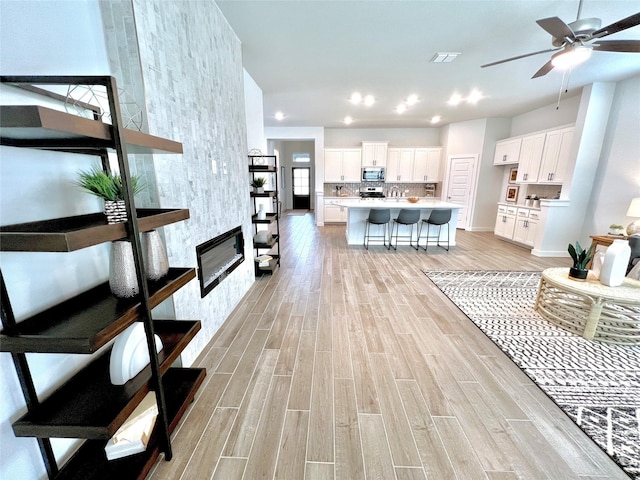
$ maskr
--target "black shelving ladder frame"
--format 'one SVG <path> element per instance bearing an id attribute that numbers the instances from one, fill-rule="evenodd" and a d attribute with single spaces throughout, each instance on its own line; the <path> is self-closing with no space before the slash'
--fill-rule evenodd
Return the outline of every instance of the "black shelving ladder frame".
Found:
<path id="1" fill-rule="evenodd" d="M 101 149 L 63 150 L 70 152 L 98 155 L 101 159 L 103 168 L 108 171 L 107 149 L 112 147 L 117 156 L 120 173 L 125 191 L 124 197 L 127 215 L 127 239 L 131 242 L 136 268 L 136 275 L 139 287 L 139 297 L 141 308 L 140 317 L 144 323 L 151 370 L 151 383 L 155 392 L 158 405 L 159 415 L 155 428 L 160 428 L 160 440 L 166 460 L 171 460 L 172 452 L 167 407 L 157 353 L 155 347 L 155 334 L 149 299 L 149 292 L 145 272 L 137 218 L 133 196 L 133 192 L 127 154 L 126 144 L 123 137 L 123 129 L 116 80 L 111 76 L 0 76 L 0 83 L 36 85 L 97 85 L 105 87 L 111 116 L 112 146 Z M 39 402 L 36 390 L 25 353 L 12 353 L 13 360 L 27 407 L 30 413 L 37 409 Z M 60 472 L 49 438 L 37 438 L 38 443 L 49 479 L 53 479 Z M 15 327 L 16 322 L 2 275 L 0 270 L 2 308 L 0 310 L 3 329 Z"/>

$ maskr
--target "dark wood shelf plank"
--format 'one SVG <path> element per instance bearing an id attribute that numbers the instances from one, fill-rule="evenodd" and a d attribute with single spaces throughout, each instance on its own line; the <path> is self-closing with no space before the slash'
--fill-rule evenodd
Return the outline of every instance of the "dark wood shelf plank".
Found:
<path id="1" fill-rule="evenodd" d="M 40 353 L 75 353 L 86 354 L 95 352 L 138 319 L 141 307 L 139 299 L 119 299 L 110 293 L 108 281 L 94 288 L 20 322 L 10 331 L 5 330 L 0 333 L 0 351 L 19 353 L 35 352 Z M 171 268 L 167 276 L 159 281 L 149 283 L 149 301 L 152 308 L 164 301 L 188 282 L 195 278 L 195 268 Z"/>
<path id="2" fill-rule="evenodd" d="M 268 243 L 258 243 L 254 242 L 254 249 L 266 249 L 271 248 L 276 244 L 278 239 L 278 235 L 274 234 L 273 233 L 272 237 Z"/>
<path id="3" fill-rule="evenodd" d="M 113 147 L 112 126 L 102 122 L 61 111 L 38 105 L 11 105 L 9 106 L 0 106 L 0 144 L 19 147 L 71 151 L 77 148 L 84 151 L 99 150 Z M 146 153 L 161 154 L 165 153 L 182 154 L 183 150 L 181 143 L 128 129 L 122 129 L 128 153 Z"/>
<path id="4" fill-rule="evenodd" d="M 258 214 L 252 215 L 252 223 L 255 224 L 269 224 L 275 222 L 278 218 L 278 217 L 277 213 L 267 213 L 266 215 L 266 219 L 262 220 L 258 219 Z"/>
<path id="5" fill-rule="evenodd" d="M 109 368 L 111 349 L 109 349 L 44 400 L 38 408 L 22 417 L 13 424 L 14 433 L 19 436 L 99 439 L 108 440 L 126 420 L 150 389 L 151 370 L 149 365 L 124 385 L 113 385 L 110 380 Z M 158 355 L 162 373 L 170 371 L 171 364 L 175 361 L 189 342 L 201 328 L 200 321 L 177 321 L 159 320 L 154 322 L 156 333 L 163 341 L 163 349 Z M 169 390 L 165 384 L 165 392 Z"/>
<path id="6" fill-rule="evenodd" d="M 250 192 L 250 196 L 253 197 L 265 198 L 278 196 L 276 191 L 266 191 L 262 193 L 252 192 Z"/>
<path id="7" fill-rule="evenodd" d="M 0 251 L 11 251 L 68 252 L 127 237 L 128 222 L 113 224 L 108 224 L 103 213 L 90 214 L 12 225 L 0 227 Z M 136 209 L 140 231 L 147 231 L 167 225 L 188 219 L 190 214 L 188 209 Z"/>
<path id="8" fill-rule="evenodd" d="M 272 165 L 249 165 L 249 172 L 256 172 L 271 173 L 275 173 L 276 171 L 276 167 Z"/>
<path id="9" fill-rule="evenodd" d="M 146 451 L 138 454 L 111 461 L 107 460 L 104 448 L 106 442 L 101 440 L 87 440 L 62 468 L 54 480 L 114 480 L 143 480 L 152 468 L 160 453 L 157 430 L 153 431 Z M 193 400 L 198 389 L 204 380 L 206 373 L 205 369 L 186 368 L 171 368 L 164 377 L 168 414 L 170 420 L 169 433 L 173 432 L 190 404 Z"/>

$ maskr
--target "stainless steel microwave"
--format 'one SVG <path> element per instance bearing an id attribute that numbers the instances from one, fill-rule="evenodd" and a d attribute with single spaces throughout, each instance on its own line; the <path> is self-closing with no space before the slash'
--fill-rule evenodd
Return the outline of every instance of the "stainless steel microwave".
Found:
<path id="1" fill-rule="evenodd" d="M 364 182 L 368 181 L 373 182 L 377 181 L 382 182 L 385 180 L 385 167 L 363 167 L 362 170 L 362 175 L 361 180 Z"/>

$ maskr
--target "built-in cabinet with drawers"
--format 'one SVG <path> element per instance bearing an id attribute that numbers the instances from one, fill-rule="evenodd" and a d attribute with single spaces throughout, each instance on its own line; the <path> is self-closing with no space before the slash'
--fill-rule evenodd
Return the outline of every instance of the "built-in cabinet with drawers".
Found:
<path id="1" fill-rule="evenodd" d="M 343 182 L 354 183 L 359 183 L 361 180 L 362 150 L 358 148 L 328 148 L 324 150 L 324 179 L 325 183 Z"/>
<path id="2" fill-rule="evenodd" d="M 410 148 L 391 147 L 388 149 L 386 183 L 425 183 L 429 182 L 433 183 L 441 181 L 440 174 L 441 148 L 422 147 Z"/>
<path id="3" fill-rule="evenodd" d="M 339 198 L 324 197 L 324 223 L 347 223 L 348 208 L 343 206 L 335 205 L 331 203 L 334 200 L 338 200 Z"/>
<path id="4" fill-rule="evenodd" d="M 519 207 L 515 205 L 509 205 L 499 204 L 494 231 L 495 235 L 529 246 L 533 247 L 537 231 L 540 215 L 539 210 Z"/>
<path id="5" fill-rule="evenodd" d="M 362 167 L 368 167 L 372 166 L 379 167 L 383 167 L 387 165 L 388 142 L 362 142 Z"/>
<path id="6" fill-rule="evenodd" d="M 33 94 L 33 85 L 96 85 L 106 91 L 112 124 L 102 123 L 99 110 L 91 119 L 39 105 L 0 106 L 0 144 L 14 147 L 82 154 L 88 158 L 102 158 L 104 168 L 108 171 L 107 153 L 115 152 L 125 191 L 127 222 L 109 225 L 103 213 L 64 217 L 0 227 L 0 250 L 16 252 L 71 252 L 124 238 L 132 243 L 139 294 L 131 299 L 118 299 L 111 294 L 108 282 L 93 286 L 26 319 L 15 319 L 8 292 L 13 280 L 0 274 L 3 330 L 0 334 L 0 350 L 11 354 L 26 403 L 26 413 L 19 419 L 12 418 L 15 436 L 36 438 L 49 479 L 143 479 L 162 451 L 167 461 L 172 458 L 171 436 L 206 376 L 205 369 L 174 367 L 180 354 L 200 329 L 199 320 L 161 320 L 152 318 L 151 310 L 196 277 L 194 268 L 170 268 L 166 276 L 154 282 L 145 278 L 139 233 L 188 219 L 189 211 L 185 209 L 137 209 L 134 203 L 127 153 L 183 153 L 180 143 L 123 128 L 117 97 L 117 87 L 114 77 L 1 77 L 1 83 L 28 87 Z M 106 457 L 104 448 L 107 442 L 152 389 L 155 393 L 159 414 L 145 452 L 110 461 Z M 113 385 L 110 380 L 111 341 L 135 322 L 143 322 L 150 364 L 124 385 Z M 81 370 L 52 391 L 36 386 L 30 367 L 33 356 L 44 353 L 85 354 L 91 359 Z M 72 438 L 86 440 L 69 459 L 57 460 L 50 438 Z M 162 339 L 163 349 L 157 354 L 154 339 L 156 335 Z M 47 102 L 62 97 L 40 90 Z M 26 196 L 20 208 L 29 209 Z M 43 271 L 41 275 L 54 275 L 53 271 Z M 51 161 L 55 162 L 57 154 L 51 154 Z"/>

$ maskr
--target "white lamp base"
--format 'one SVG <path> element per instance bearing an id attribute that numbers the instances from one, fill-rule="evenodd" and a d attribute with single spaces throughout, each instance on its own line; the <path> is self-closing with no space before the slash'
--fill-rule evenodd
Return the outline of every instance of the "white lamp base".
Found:
<path id="1" fill-rule="evenodd" d="M 628 225 L 626 231 L 628 236 L 640 234 L 640 220 L 636 220 Z"/>

